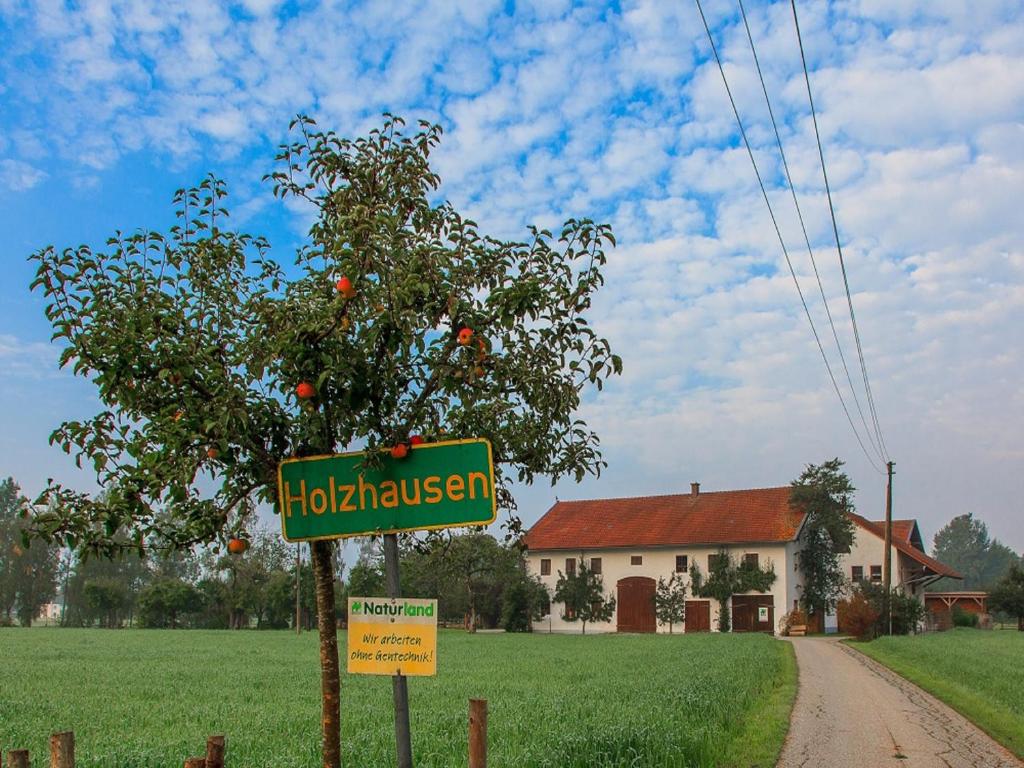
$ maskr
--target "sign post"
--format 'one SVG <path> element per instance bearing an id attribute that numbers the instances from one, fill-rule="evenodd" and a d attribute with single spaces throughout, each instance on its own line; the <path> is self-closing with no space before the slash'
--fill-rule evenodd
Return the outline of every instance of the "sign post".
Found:
<path id="1" fill-rule="evenodd" d="M 374 534 L 383 536 L 387 590 L 391 605 L 398 606 L 400 595 L 398 532 L 491 524 L 497 516 L 491 446 L 486 439 L 474 439 L 415 445 L 403 459 L 387 458 L 378 466 L 366 467 L 366 452 L 292 459 L 281 462 L 278 469 L 279 501 L 283 537 L 289 542 L 312 541 Z M 353 667 L 353 647 L 350 642 L 348 670 L 355 673 L 392 674 L 398 768 L 412 768 L 407 679 L 400 664 L 387 671 L 371 671 L 358 663 Z M 436 669 L 436 604 L 434 600 L 433 619 L 433 647 L 429 652 L 433 662 L 409 662 L 404 670 L 411 674 L 433 674 Z M 358 662 L 376 662 L 376 652 L 362 648 Z M 382 632 L 374 641 L 363 639 L 376 636 L 373 630 L 359 637 L 362 645 L 375 643 L 385 636 Z M 381 653 L 382 658 L 411 658 L 417 653 Z M 350 639 L 355 605 L 350 599 Z M 367 616 L 360 601 L 359 617 L 365 625 Z M 400 635 L 412 641 L 419 633 Z M 424 602 L 404 601 L 401 605 Z M 431 669 L 424 673 L 423 664 Z"/>
<path id="2" fill-rule="evenodd" d="M 399 672 L 392 676 L 393 695 L 395 715 L 395 732 L 398 762 L 398 768 L 412 768 L 411 735 L 409 720 L 407 678 Z M 399 557 L 396 533 L 389 533 L 384 536 L 385 571 L 388 595 L 392 598 L 398 598 L 400 593 Z"/>

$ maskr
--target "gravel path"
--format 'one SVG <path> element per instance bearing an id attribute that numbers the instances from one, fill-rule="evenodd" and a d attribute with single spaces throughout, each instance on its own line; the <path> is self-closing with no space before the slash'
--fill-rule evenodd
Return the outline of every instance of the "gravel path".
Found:
<path id="1" fill-rule="evenodd" d="M 1021 768 L 1024 764 L 958 713 L 888 669 L 833 639 L 819 638 L 793 638 L 799 670 L 799 687 L 788 736 L 777 768 L 874 768 L 878 766 L 899 766 L 911 768 Z"/>

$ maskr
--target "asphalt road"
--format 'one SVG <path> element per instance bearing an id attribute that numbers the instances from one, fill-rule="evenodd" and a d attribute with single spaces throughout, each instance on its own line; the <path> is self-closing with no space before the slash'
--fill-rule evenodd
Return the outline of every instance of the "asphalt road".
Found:
<path id="1" fill-rule="evenodd" d="M 1023 763 L 952 709 L 881 665 L 831 638 L 793 638 L 799 670 L 799 687 L 788 736 L 777 768 L 870 768 L 890 766 L 909 768 L 1021 768 Z"/>

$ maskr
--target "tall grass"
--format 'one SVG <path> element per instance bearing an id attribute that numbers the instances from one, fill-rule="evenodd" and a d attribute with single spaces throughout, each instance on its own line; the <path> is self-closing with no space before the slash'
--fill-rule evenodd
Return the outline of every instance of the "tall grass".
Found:
<path id="1" fill-rule="evenodd" d="M 790 646 L 765 636 L 629 636 L 473 635 L 441 632 L 438 677 L 409 680 L 414 755 L 417 766 L 465 766 L 468 698 L 489 699 L 489 765 L 570 767 L 772 765 L 785 733 L 795 675 Z M 180 765 L 184 757 L 200 752 L 207 734 L 227 733 L 229 765 L 247 768 L 313 768 L 319 765 L 319 684 L 316 636 L 271 632 L 44 630 L 0 630 L 0 749 L 28 748 L 41 758 L 51 731 L 75 730 L 79 767 L 153 768 Z M 345 675 L 342 682 L 343 758 L 346 766 L 386 766 L 395 764 L 390 678 Z"/>

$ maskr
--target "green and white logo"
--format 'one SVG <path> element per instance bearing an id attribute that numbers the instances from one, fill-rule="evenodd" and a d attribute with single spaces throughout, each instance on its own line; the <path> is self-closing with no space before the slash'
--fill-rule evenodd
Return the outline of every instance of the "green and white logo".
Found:
<path id="1" fill-rule="evenodd" d="M 362 609 L 362 604 L 359 602 L 353 602 L 351 608 L 352 613 L 361 613 Z"/>

